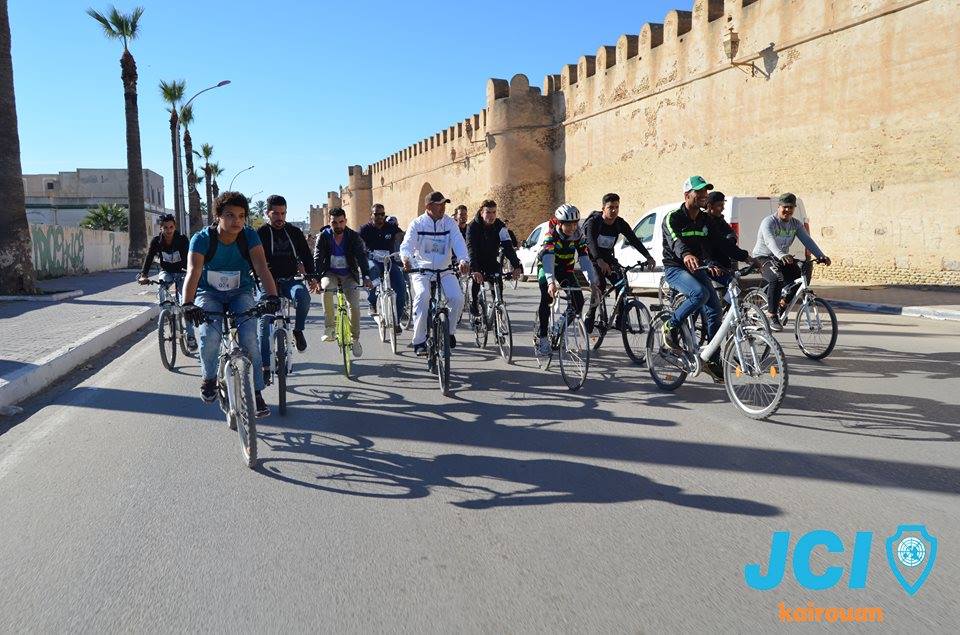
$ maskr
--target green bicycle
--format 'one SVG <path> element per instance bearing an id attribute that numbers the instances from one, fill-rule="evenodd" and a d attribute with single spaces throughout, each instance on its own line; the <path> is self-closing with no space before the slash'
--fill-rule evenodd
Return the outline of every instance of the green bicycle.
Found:
<path id="1" fill-rule="evenodd" d="M 351 363 L 352 349 L 354 341 L 353 337 L 348 305 L 342 284 L 338 280 L 336 298 L 335 338 L 342 356 L 344 374 L 347 379 L 351 379 Z"/>

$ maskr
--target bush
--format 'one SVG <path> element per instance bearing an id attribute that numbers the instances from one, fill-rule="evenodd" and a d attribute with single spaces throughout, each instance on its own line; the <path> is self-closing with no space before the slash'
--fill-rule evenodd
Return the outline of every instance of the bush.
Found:
<path id="1" fill-rule="evenodd" d="M 90 209 L 88 214 L 80 224 L 80 228 L 108 231 L 128 231 L 128 209 L 118 204 L 101 204 L 96 208 Z"/>

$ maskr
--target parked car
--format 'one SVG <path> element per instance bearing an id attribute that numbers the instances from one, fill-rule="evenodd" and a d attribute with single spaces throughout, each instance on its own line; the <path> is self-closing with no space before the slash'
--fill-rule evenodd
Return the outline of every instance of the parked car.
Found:
<path id="1" fill-rule="evenodd" d="M 536 269 L 537 259 L 543 243 L 546 239 L 547 233 L 548 222 L 544 222 L 534 228 L 528 236 L 526 240 L 522 241 L 517 251 L 517 255 L 521 262 L 523 270 L 523 281 L 536 276 Z"/>
<path id="2" fill-rule="evenodd" d="M 760 196 L 732 196 L 726 198 L 726 206 L 724 215 L 739 237 L 739 246 L 749 252 L 753 250 L 761 220 L 776 210 L 778 200 L 774 197 Z M 630 272 L 629 277 L 630 286 L 637 288 L 657 289 L 662 274 L 661 267 L 663 259 L 662 254 L 663 239 L 662 230 L 663 220 L 667 215 L 680 207 L 681 201 L 659 206 L 648 211 L 633 225 L 634 232 L 656 260 L 658 272 Z M 615 247 L 615 256 L 625 266 L 633 265 L 641 260 L 640 254 L 621 238 Z M 798 198 L 795 215 L 809 231 L 803 202 Z M 804 258 L 804 248 L 798 240 L 791 248 L 791 253 L 799 258 Z"/>

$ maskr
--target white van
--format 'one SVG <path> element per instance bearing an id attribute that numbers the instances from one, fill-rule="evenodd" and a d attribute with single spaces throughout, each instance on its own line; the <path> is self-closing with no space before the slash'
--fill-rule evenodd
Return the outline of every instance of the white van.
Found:
<path id="1" fill-rule="evenodd" d="M 777 198 L 766 196 L 757 197 L 743 196 L 726 197 L 725 217 L 739 237 L 738 245 L 750 253 L 755 245 L 760 223 L 765 217 L 775 212 L 778 206 Z M 656 272 L 630 272 L 629 277 L 630 286 L 637 288 L 657 289 L 660 280 L 663 259 L 662 252 L 663 242 L 662 227 L 664 218 L 680 207 L 682 200 L 677 202 L 657 207 L 642 215 L 633 226 L 634 232 L 650 252 L 658 266 Z M 629 246 L 622 237 L 615 247 L 615 254 L 620 263 L 626 267 L 635 264 L 642 259 L 637 250 Z M 802 200 L 798 198 L 795 215 L 809 231 L 805 210 Z M 790 252 L 798 258 L 804 258 L 804 248 L 798 239 L 792 246 Z"/>

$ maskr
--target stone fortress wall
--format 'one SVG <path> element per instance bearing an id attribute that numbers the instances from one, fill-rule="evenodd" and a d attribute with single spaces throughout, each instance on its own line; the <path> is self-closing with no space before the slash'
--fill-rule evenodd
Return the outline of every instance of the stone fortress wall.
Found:
<path id="1" fill-rule="evenodd" d="M 960 284 L 960 215 L 953 194 L 960 161 L 960 94 L 955 87 L 960 47 L 960 0 L 695 0 L 692 11 L 669 11 L 662 24 L 649 24 L 544 78 L 543 88 L 531 87 L 525 75 L 488 80 L 485 109 L 364 168 L 351 166 L 341 196 L 353 227 L 365 222 L 374 199 L 407 224 L 422 208 L 422 194 L 436 188 L 475 211 L 483 198 L 494 198 L 522 237 L 564 200 L 586 211 L 598 208 L 603 193 L 616 190 L 622 197 L 621 213 L 632 223 L 648 208 L 680 199 L 683 178 L 700 173 L 729 195 L 774 195 L 791 190 L 803 198 L 815 240 L 836 260 L 830 278 L 883 282 Z M 739 39 L 738 66 L 732 66 L 722 43 L 732 29 Z"/>

